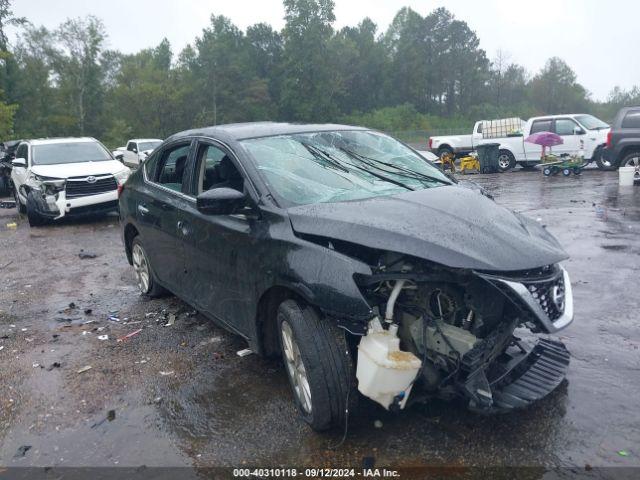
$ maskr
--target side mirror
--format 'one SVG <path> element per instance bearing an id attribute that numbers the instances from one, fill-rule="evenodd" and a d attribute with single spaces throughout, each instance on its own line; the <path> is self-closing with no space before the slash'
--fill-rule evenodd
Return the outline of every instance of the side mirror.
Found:
<path id="1" fill-rule="evenodd" d="M 121 162 L 123 162 L 124 156 L 124 154 L 120 152 L 115 152 L 114 157 L 117 160 Z"/>
<path id="2" fill-rule="evenodd" d="M 584 135 L 586 133 L 585 130 L 579 127 L 574 127 L 574 135 Z"/>
<path id="3" fill-rule="evenodd" d="M 12 166 L 16 168 L 26 168 L 27 164 L 26 159 L 22 158 L 17 158 L 11 161 L 12 165 Z"/>
<path id="4" fill-rule="evenodd" d="M 132 148 L 132 152 L 137 154 L 138 153 L 138 149 L 136 148 Z"/>
<path id="5" fill-rule="evenodd" d="M 246 206 L 246 199 L 245 194 L 234 189 L 224 187 L 208 190 L 200 194 L 196 199 L 196 204 L 198 211 L 205 214 L 212 215 L 228 215 L 236 212 Z"/>

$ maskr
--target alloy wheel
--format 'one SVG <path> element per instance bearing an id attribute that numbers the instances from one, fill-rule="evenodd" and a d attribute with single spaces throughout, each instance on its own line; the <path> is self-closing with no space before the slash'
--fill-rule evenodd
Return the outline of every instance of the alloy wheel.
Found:
<path id="1" fill-rule="evenodd" d="M 133 248 L 132 255 L 133 265 L 139 289 L 143 293 L 149 293 L 150 275 L 149 265 L 143 249 L 139 244 L 135 244 Z"/>
<path id="2" fill-rule="evenodd" d="M 499 155 L 498 159 L 499 167 L 504 170 L 509 168 L 510 164 L 510 159 L 509 155 L 504 154 L 500 155 Z"/>
<path id="3" fill-rule="evenodd" d="M 291 327 L 287 321 L 282 321 L 281 332 L 283 349 L 287 371 L 292 383 L 294 392 L 303 410 L 306 414 L 310 414 L 312 410 L 311 396 L 310 387 L 306 371 L 300 351 L 294 337 Z"/>
<path id="4" fill-rule="evenodd" d="M 628 167 L 636 167 L 636 168 L 640 167 L 640 154 L 639 156 L 635 156 L 628 159 L 623 166 Z"/>

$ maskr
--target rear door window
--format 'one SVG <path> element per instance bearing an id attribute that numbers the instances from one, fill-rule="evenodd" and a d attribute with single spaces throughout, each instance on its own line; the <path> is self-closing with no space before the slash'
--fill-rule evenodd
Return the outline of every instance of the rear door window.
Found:
<path id="1" fill-rule="evenodd" d="M 622 121 L 621 127 L 624 128 L 636 129 L 640 129 L 640 110 L 629 110 L 626 114 Z"/>
<path id="2" fill-rule="evenodd" d="M 183 184 L 186 177 L 186 170 L 188 157 L 190 149 L 190 144 L 183 144 L 164 150 L 161 155 L 156 171 L 156 183 L 177 192 L 182 192 Z"/>
<path id="3" fill-rule="evenodd" d="M 530 134 L 531 132 L 531 134 L 539 132 L 547 131 L 551 131 L 552 127 L 552 120 L 548 119 L 544 120 L 537 120 L 532 123 Z"/>

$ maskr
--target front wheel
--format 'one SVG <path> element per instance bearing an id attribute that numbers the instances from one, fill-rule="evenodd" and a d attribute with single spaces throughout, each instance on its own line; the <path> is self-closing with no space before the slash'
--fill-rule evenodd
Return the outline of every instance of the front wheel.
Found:
<path id="1" fill-rule="evenodd" d="M 498 167 L 500 172 L 504 172 L 513 168 L 514 168 L 516 164 L 516 160 L 514 156 L 510 151 L 506 150 L 500 150 L 498 156 Z"/>
<path id="2" fill-rule="evenodd" d="M 14 197 L 16 204 L 16 209 L 17 207 L 19 213 L 24 214 L 26 213 L 26 207 L 22 203 L 20 200 L 18 193 L 18 189 L 14 186 L 13 191 Z"/>
<path id="3" fill-rule="evenodd" d="M 29 192 L 27 198 L 26 211 L 27 217 L 30 227 L 36 227 L 44 225 L 46 222 L 46 218 L 44 217 L 38 212 L 37 201 L 33 192 Z"/>
<path id="4" fill-rule="evenodd" d="M 302 417 L 314 430 L 319 431 L 344 423 L 349 410 L 354 407 L 357 396 L 353 363 L 347 344 L 344 331 L 339 329 L 328 319 L 323 319 L 313 308 L 295 300 L 286 300 L 279 306 L 277 318 L 280 342 L 283 358 L 296 404 Z"/>

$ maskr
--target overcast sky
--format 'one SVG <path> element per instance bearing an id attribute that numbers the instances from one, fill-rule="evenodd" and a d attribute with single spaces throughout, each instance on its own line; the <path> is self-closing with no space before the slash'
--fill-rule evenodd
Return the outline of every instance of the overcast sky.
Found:
<path id="1" fill-rule="evenodd" d="M 459 19 L 465 20 L 476 33 L 490 59 L 500 49 L 508 53 L 512 61 L 523 64 L 531 74 L 537 72 L 550 56 L 560 56 L 577 72 L 579 81 L 598 99 L 604 99 L 615 85 L 627 88 L 640 83 L 640 36 L 637 31 L 640 18 L 640 3 L 636 0 L 539 0 L 524 3 L 512 0 L 460 0 L 447 2 L 424 0 L 335 0 L 336 27 L 355 25 L 365 16 L 372 18 L 380 30 L 385 30 L 400 7 L 409 6 L 424 16 L 437 7 L 445 6 Z M 128 53 L 156 45 L 166 36 L 176 52 L 194 39 L 208 23 L 211 14 L 224 14 L 242 29 L 254 23 L 267 22 L 279 30 L 283 25 L 284 10 L 280 0 L 12 0 L 13 9 L 16 16 L 25 16 L 34 24 L 53 28 L 67 18 L 92 14 L 102 19 L 109 35 L 109 47 Z"/>

